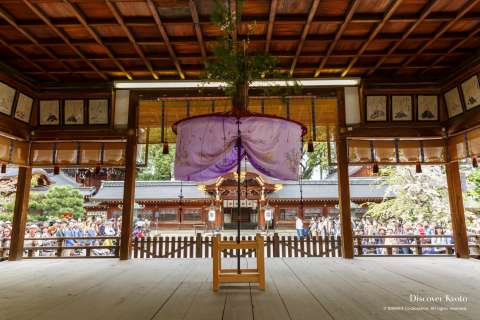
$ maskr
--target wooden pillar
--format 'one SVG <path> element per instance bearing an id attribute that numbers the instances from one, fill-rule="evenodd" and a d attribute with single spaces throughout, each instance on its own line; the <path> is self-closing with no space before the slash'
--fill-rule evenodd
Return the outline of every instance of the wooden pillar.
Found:
<path id="1" fill-rule="evenodd" d="M 336 147 L 337 161 L 338 183 L 339 209 L 341 228 L 342 242 L 341 240 L 343 258 L 351 259 L 354 256 L 351 220 L 350 203 L 349 177 L 348 170 L 348 153 L 347 146 L 345 108 L 344 89 L 340 87 L 337 91 L 337 128 Z"/>
<path id="2" fill-rule="evenodd" d="M 457 258 L 469 258 L 469 252 L 467 232 L 464 213 L 463 197 L 462 193 L 459 166 L 457 160 L 446 164 L 446 172 L 451 215 L 452 227 L 452 232 L 455 243 L 455 250 Z"/>
<path id="3" fill-rule="evenodd" d="M 220 204 L 217 204 L 215 210 L 215 227 L 222 230 L 223 220 L 222 208 Z"/>
<path id="4" fill-rule="evenodd" d="M 9 254 L 9 261 L 15 261 L 21 259 L 23 254 L 26 221 L 28 209 L 29 196 L 32 172 L 32 167 L 20 167 L 18 170 L 16 193 L 14 210 L 12 227 L 11 240 Z"/>
<path id="5" fill-rule="evenodd" d="M 324 217 L 328 217 L 329 215 L 329 207 L 328 207 L 324 205 L 322 208 L 322 216 Z"/>
<path id="6" fill-rule="evenodd" d="M 128 123 L 126 152 L 125 157 L 125 175 L 123 201 L 121 237 L 120 248 L 120 260 L 128 260 L 130 257 L 133 213 L 135 200 L 135 186 L 136 166 L 137 144 L 137 137 L 136 132 L 138 107 L 137 109 L 138 96 L 131 93 L 130 97 Z"/>
<path id="7" fill-rule="evenodd" d="M 262 201 L 258 200 L 259 207 L 258 214 L 258 225 L 262 230 L 265 229 L 265 205 L 264 201 Z"/>
<path id="8" fill-rule="evenodd" d="M 279 222 L 281 217 L 280 212 L 280 207 L 279 205 L 275 205 L 274 210 L 274 217 L 275 221 Z"/>

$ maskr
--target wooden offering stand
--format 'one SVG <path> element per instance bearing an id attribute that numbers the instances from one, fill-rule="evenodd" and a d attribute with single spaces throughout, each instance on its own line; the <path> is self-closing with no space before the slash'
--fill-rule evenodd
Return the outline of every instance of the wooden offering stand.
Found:
<path id="1" fill-rule="evenodd" d="M 253 282 L 258 283 L 261 290 L 265 290 L 265 275 L 264 252 L 264 240 L 261 235 L 257 234 L 254 241 L 242 241 L 238 243 L 232 240 L 228 241 L 221 241 L 219 236 L 215 236 L 213 239 L 213 291 L 218 291 L 219 287 L 221 283 L 244 283 Z M 252 269 L 222 269 L 221 256 L 222 251 L 227 249 L 232 250 L 252 250 L 256 250 L 256 268 Z"/>

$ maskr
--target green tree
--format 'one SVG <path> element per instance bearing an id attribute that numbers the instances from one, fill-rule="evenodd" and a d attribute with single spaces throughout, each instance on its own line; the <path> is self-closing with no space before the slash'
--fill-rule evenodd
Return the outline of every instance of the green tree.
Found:
<path id="1" fill-rule="evenodd" d="M 468 195 L 472 197 L 475 201 L 480 202 L 480 170 L 476 169 L 471 171 L 467 173 L 467 180 L 470 184 L 470 188 L 471 187 L 468 191 Z"/>
<path id="2" fill-rule="evenodd" d="M 310 153 L 306 152 L 304 155 L 304 159 L 301 163 L 302 169 L 302 179 L 311 179 L 315 168 L 319 167 L 321 174 L 329 168 L 328 157 L 327 142 L 321 142 L 314 145 L 314 151 Z"/>
<path id="3" fill-rule="evenodd" d="M 30 192 L 29 199 L 29 204 L 28 209 L 30 214 L 31 213 L 39 212 L 43 211 L 43 201 L 46 197 L 46 193 L 34 192 Z M 8 212 L 12 213 L 14 209 L 15 200 L 15 196 L 13 196 L 8 202 L 3 205 L 4 209 Z"/>
<path id="4" fill-rule="evenodd" d="M 381 172 L 384 177 L 377 185 L 386 187 L 386 197 L 382 203 L 369 203 L 367 214 L 373 218 L 381 222 L 387 222 L 394 219 L 401 218 L 405 221 L 416 222 L 430 222 L 445 225 L 450 225 L 450 213 L 445 175 L 442 168 L 438 166 L 434 167 L 423 166 L 423 173 L 419 174 L 415 173 L 415 168 L 404 166 L 388 167 L 385 171 Z M 465 211 L 465 216 L 468 224 L 472 223 L 475 217 L 472 212 Z"/>
<path id="5" fill-rule="evenodd" d="M 146 181 L 149 180 L 171 180 L 172 178 L 173 165 L 175 152 L 175 145 L 169 145 L 169 154 L 163 154 L 163 146 L 159 144 L 150 144 L 148 149 L 148 157 L 147 166 L 143 168 L 139 168 L 137 172 L 137 179 Z"/>
<path id="6" fill-rule="evenodd" d="M 35 192 L 31 192 L 29 196 L 29 206 L 28 208 L 30 213 L 38 212 L 43 210 L 44 209 L 43 202 L 44 201 L 46 197 L 46 193 Z"/>
<path id="7" fill-rule="evenodd" d="M 83 208 L 84 200 L 82 194 L 77 190 L 69 186 L 54 186 L 46 193 L 34 192 L 30 192 L 29 199 L 29 213 L 40 213 L 44 216 L 60 216 L 66 213 L 72 214 L 76 218 L 83 216 Z M 9 202 L 4 205 L 4 209 L 9 213 L 13 212 L 14 209 L 15 197 L 12 197 L 10 202 Z"/>
<path id="8" fill-rule="evenodd" d="M 47 193 L 45 197 L 41 202 L 41 206 L 43 213 L 52 216 L 60 216 L 66 213 L 72 214 L 76 218 L 80 218 L 83 214 L 83 208 L 84 200 L 82 194 L 77 190 L 69 186 L 53 186 Z"/>

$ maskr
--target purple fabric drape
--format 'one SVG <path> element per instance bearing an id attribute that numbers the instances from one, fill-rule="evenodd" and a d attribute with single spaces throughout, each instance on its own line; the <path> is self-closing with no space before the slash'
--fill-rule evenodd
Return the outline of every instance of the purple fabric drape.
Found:
<path id="1" fill-rule="evenodd" d="M 182 121 L 177 125 L 177 143 L 175 161 L 175 178 L 179 180 L 192 181 L 205 181 L 213 179 L 232 171 L 237 165 L 237 118 L 230 116 L 213 115 L 193 118 Z M 241 159 L 247 156 L 252 165 L 261 173 L 271 177 L 286 180 L 297 180 L 299 164 L 301 156 L 301 142 L 302 128 L 300 124 L 283 119 L 257 116 L 248 116 L 240 118 L 241 146 Z"/>

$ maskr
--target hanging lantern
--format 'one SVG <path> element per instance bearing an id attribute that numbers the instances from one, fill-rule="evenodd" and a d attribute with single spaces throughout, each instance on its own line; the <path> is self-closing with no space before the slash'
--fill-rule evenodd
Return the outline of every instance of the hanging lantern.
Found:
<path id="1" fill-rule="evenodd" d="M 56 165 L 55 167 L 54 165 L 54 175 L 58 175 L 60 172 L 60 167 Z"/>
<path id="2" fill-rule="evenodd" d="M 476 156 L 472 156 L 472 167 L 474 168 L 478 168 L 478 163 L 477 158 Z"/>
<path id="3" fill-rule="evenodd" d="M 2 164 L 1 167 L 1 173 L 4 174 L 6 173 L 7 165 L 6 164 Z"/>
<path id="4" fill-rule="evenodd" d="M 165 155 L 169 154 L 169 147 L 168 143 L 165 142 L 163 145 L 163 149 L 162 153 Z"/>
<path id="5" fill-rule="evenodd" d="M 273 220 L 273 208 L 267 204 L 266 208 L 265 206 L 264 215 L 265 221 L 269 222 Z"/>
<path id="6" fill-rule="evenodd" d="M 422 168 L 420 163 L 416 163 L 416 173 L 418 174 L 422 173 Z"/>
<path id="7" fill-rule="evenodd" d="M 372 167 L 372 173 L 374 174 L 378 174 L 379 172 L 379 167 L 377 163 L 374 163 Z"/>
<path id="8" fill-rule="evenodd" d="M 216 212 L 215 208 L 212 203 L 209 209 L 208 214 L 208 221 L 210 222 L 214 222 L 216 217 Z"/>
<path id="9" fill-rule="evenodd" d="M 98 175 L 100 172 L 101 167 L 100 166 L 96 166 L 95 169 L 94 173 L 96 174 L 94 175 Z"/>
<path id="10" fill-rule="evenodd" d="M 311 153 L 314 152 L 314 147 L 313 140 L 311 139 L 309 139 L 307 147 L 307 152 Z"/>

